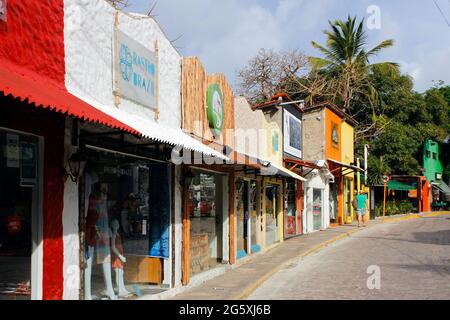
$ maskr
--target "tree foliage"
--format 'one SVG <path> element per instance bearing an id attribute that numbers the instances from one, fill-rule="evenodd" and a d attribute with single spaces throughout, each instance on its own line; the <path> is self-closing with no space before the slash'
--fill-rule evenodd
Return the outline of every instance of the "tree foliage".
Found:
<path id="1" fill-rule="evenodd" d="M 312 45 L 322 53 L 322 57 L 308 57 L 310 69 L 305 74 L 301 74 L 305 66 L 305 56 L 297 51 L 301 58 L 297 59 L 271 51 L 262 50 L 239 74 L 238 78 L 242 80 L 241 93 L 250 98 L 252 103 L 268 100 L 276 91 L 282 90 L 291 95 L 295 100 L 303 98 L 308 106 L 321 102 L 330 101 L 345 109 L 358 123 L 355 129 L 355 149 L 356 157 L 363 158 L 363 145 L 368 144 L 370 148 L 369 165 L 369 182 L 377 185 L 384 174 L 404 174 L 413 175 L 420 174 L 422 167 L 421 150 L 426 139 L 432 139 L 439 142 L 450 139 L 450 86 L 440 81 L 424 93 L 419 93 L 414 90 L 413 80 L 409 75 L 401 73 L 395 62 L 371 63 L 372 58 L 384 49 L 390 47 L 395 43 L 391 39 L 383 41 L 373 48 L 367 50 L 367 34 L 363 28 L 364 20 L 358 23 L 355 18 L 348 17 L 345 21 L 337 20 L 329 23 L 331 29 L 324 31 L 328 41 L 322 46 L 313 41 Z M 282 68 L 284 64 L 294 68 Z"/>

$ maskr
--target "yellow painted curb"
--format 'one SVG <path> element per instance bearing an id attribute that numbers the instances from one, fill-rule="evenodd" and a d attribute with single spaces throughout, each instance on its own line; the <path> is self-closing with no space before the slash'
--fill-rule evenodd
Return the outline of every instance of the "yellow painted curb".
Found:
<path id="1" fill-rule="evenodd" d="M 387 223 L 403 221 L 407 220 L 418 219 L 422 218 L 421 216 L 417 215 L 409 215 L 407 216 L 395 218 L 386 218 L 382 219 L 382 223 Z"/>
<path id="2" fill-rule="evenodd" d="M 231 300 L 242 300 L 246 298 L 271 277 L 276 273 L 284 268 L 290 264 L 309 255 L 342 239 L 347 237 L 356 232 L 363 230 L 368 228 L 359 228 L 347 232 L 343 234 L 319 244 L 315 246 L 303 253 L 297 256 L 286 261 L 275 267 L 252 284 L 247 287 L 240 293 L 232 298 Z"/>
<path id="3" fill-rule="evenodd" d="M 436 212 L 424 215 L 426 216 L 424 217 L 434 217 L 446 215 L 450 215 L 450 211 L 444 211 L 442 212 Z"/>

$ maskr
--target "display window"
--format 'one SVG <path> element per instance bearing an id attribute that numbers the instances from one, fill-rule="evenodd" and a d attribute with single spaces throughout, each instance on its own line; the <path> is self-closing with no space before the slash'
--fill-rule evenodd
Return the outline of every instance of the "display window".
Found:
<path id="1" fill-rule="evenodd" d="M 169 165 L 107 153 L 91 153 L 89 162 L 86 167 L 83 182 L 83 196 L 81 209 L 84 217 L 84 298 L 88 300 L 107 299 L 131 299 L 149 292 L 162 282 L 163 259 L 169 258 L 170 192 Z"/>
<path id="2" fill-rule="evenodd" d="M 211 269 L 219 265 L 222 261 L 222 218 L 216 207 L 217 201 L 216 196 L 217 178 L 215 174 L 195 171 L 192 181 L 189 187 L 189 204 L 190 226 L 190 275 L 192 276 Z"/>
<path id="3" fill-rule="evenodd" d="M 265 187 L 264 195 L 265 193 L 265 224 L 266 236 L 265 234 L 266 242 L 266 246 L 272 245 L 276 243 L 280 240 L 278 230 L 278 217 L 280 206 L 279 200 L 280 190 L 280 185 L 270 184 Z"/>
<path id="4" fill-rule="evenodd" d="M 32 267 L 33 241 L 36 245 L 36 224 L 38 212 L 38 189 L 39 185 L 38 168 L 39 145 L 36 137 L 0 130 L 0 253 L 0 299 L 31 299 Z"/>
<path id="5" fill-rule="evenodd" d="M 286 187 L 285 191 L 286 203 L 286 233 L 287 237 L 291 237 L 297 235 L 297 184 L 295 180 L 291 179 L 286 179 Z"/>

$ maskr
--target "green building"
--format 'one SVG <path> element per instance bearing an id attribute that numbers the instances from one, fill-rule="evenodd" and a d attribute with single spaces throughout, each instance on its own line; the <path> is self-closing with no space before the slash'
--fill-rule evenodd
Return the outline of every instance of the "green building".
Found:
<path id="1" fill-rule="evenodd" d="M 432 198 L 433 200 L 432 205 L 433 209 L 441 209 L 448 208 L 450 200 L 450 187 L 444 182 L 443 177 L 444 166 L 441 145 L 437 142 L 429 139 L 425 141 L 423 151 L 423 161 L 424 175 L 432 187 L 433 196 Z"/>
<path id="2" fill-rule="evenodd" d="M 429 139 L 425 141 L 424 145 L 423 158 L 423 167 L 425 171 L 424 175 L 430 183 L 437 182 L 442 180 L 443 168 L 442 155 L 440 151 L 440 144 L 437 142 Z"/>

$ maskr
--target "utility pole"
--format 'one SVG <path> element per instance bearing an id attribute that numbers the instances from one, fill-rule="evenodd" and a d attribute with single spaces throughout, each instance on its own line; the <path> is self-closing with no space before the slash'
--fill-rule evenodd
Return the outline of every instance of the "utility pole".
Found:
<path id="1" fill-rule="evenodd" d="M 368 152 L 369 146 L 370 145 L 366 144 L 364 146 L 364 183 L 367 187 L 368 186 L 368 182 L 367 184 L 368 178 L 368 157 L 369 153 Z"/>

